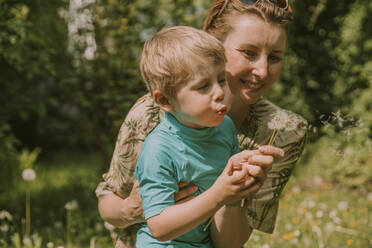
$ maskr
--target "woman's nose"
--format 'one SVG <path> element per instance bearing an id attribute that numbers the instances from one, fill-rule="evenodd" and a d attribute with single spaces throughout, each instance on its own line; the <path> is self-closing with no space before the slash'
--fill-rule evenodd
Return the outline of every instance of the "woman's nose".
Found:
<path id="1" fill-rule="evenodd" d="M 252 71 L 252 74 L 256 77 L 261 80 L 265 79 L 268 75 L 268 62 L 266 57 L 264 56 L 260 56 L 262 57 L 255 61 L 255 62 L 253 65 L 254 67 Z"/>

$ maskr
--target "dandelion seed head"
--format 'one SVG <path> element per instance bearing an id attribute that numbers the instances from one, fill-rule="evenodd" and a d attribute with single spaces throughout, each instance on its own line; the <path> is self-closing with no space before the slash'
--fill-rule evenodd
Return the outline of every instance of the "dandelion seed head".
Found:
<path id="1" fill-rule="evenodd" d="M 104 222 L 104 226 L 107 230 L 112 231 L 116 228 L 115 227 L 109 223 L 108 222 Z"/>
<path id="2" fill-rule="evenodd" d="M 48 242 L 46 245 L 47 248 L 53 248 L 54 247 L 54 243 L 52 242 Z"/>
<path id="3" fill-rule="evenodd" d="M 315 201 L 311 200 L 309 202 L 308 200 L 307 206 L 310 208 L 314 208 L 316 204 Z"/>
<path id="4" fill-rule="evenodd" d="M 301 190 L 300 186 L 296 185 L 297 186 L 292 187 L 292 192 L 296 194 L 301 192 Z"/>
<path id="5" fill-rule="evenodd" d="M 325 230 L 330 233 L 334 231 L 335 230 L 335 226 L 334 223 L 330 222 L 327 222 L 325 226 Z"/>
<path id="6" fill-rule="evenodd" d="M 4 233 L 7 232 L 8 232 L 9 228 L 9 225 L 5 223 L 6 224 L 0 225 L 0 231 Z"/>
<path id="7" fill-rule="evenodd" d="M 319 218 L 323 217 L 323 211 L 322 210 L 318 210 L 317 212 L 316 210 L 316 217 Z"/>
<path id="8" fill-rule="evenodd" d="M 334 218 L 337 217 L 337 210 L 332 210 L 329 215 L 330 218 Z"/>
<path id="9" fill-rule="evenodd" d="M 348 202 L 344 201 L 342 201 L 338 203 L 338 209 L 341 211 L 346 211 L 348 208 Z"/>
<path id="10" fill-rule="evenodd" d="M 370 201 L 372 201 L 372 192 L 370 192 L 369 194 L 368 192 L 367 199 Z"/>
<path id="11" fill-rule="evenodd" d="M 265 244 L 261 247 L 264 248 L 270 248 L 270 245 L 269 244 Z"/>
<path id="12" fill-rule="evenodd" d="M 261 238 L 257 235 L 253 234 L 252 237 L 253 240 L 255 241 L 259 241 L 260 239 Z"/>
<path id="13" fill-rule="evenodd" d="M 268 124 L 268 128 L 272 130 L 283 130 L 287 128 L 292 130 L 296 128 L 297 124 L 297 122 L 295 125 L 294 121 L 291 121 L 288 114 L 284 111 L 278 111 L 272 115 L 273 117 Z"/>
<path id="14" fill-rule="evenodd" d="M 65 209 L 70 210 L 72 211 L 77 209 L 78 207 L 78 202 L 76 200 L 72 200 L 72 201 L 66 203 L 65 205 Z"/>
<path id="15" fill-rule="evenodd" d="M 0 220 L 5 220 L 3 219 L 12 220 L 12 216 L 9 212 L 5 210 L 1 210 L 0 213 Z"/>
<path id="16" fill-rule="evenodd" d="M 22 176 L 23 180 L 28 181 L 32 181 L 36 178 L 36 174 L 34 170 L 32 168 L 28 168 L 24 170 L 23 169 Z"/>
<path id="17" fill-rule="evenodd" d="M 58 229 L 62 228 L 63 224 L 62 226 L 62 222 L 58 221 L 54 223 L 54 227 Z"/>
<path id="18" fill-rule="evenodd" d="M 23 243 L 27 248 L 27 246 L 31 246 L 32 245 L 32 241 L 31 241 L 30 237 L 24 237 L 23 239 Z"/>

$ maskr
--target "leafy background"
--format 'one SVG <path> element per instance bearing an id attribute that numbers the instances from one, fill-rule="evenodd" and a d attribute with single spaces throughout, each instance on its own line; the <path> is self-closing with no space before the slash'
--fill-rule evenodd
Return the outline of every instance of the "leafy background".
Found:
<path id="1" fill-rule="evenodd" d="M 192 0 L 65 0 L 43 1 L 0 0 L 0 210 L 10 212 L 12 219 L 1 218 L 0 231 L 0 245 L 13 247 L 24 234 L 25 189 L 31 187 L 32 234 L 37 234 L 32 241 L 35 247 L 38 239 L 43 247 L 49 244 L 81 247 L 107 245 L 119 230 L 105 229 L 98 215 L 94 190 L 103 172 L 107 170 L 118 130 L 126 114 L 136 99 L 146 92 L 138 70 L 139 57 L 144 41 L 165 25 L 189 25 L 200 28 L 212 1 Z M 342 247 L 346 246 L 363 247 L 372 246 L 371 234 L 372 136 L 372 2 L 367 0 L 345 1 L 317 0 L 290 1 L 295 13 L 289 37 L 288 48 L 282 75 L 267 97 L 278 105 L 303 115 L 310 123 L 308 145 L 282 200 L 284 206 L 287 200 L 293 202 L 293 209 L 301 205 L 316 205 L 306 211 L 327 211 L 319 205 L 322 200 L 331 214 L 332 208 L 341 210 L 354 217 L 344 223 L 336 223 L 333 232 L 327 233 L 326 227 L 333 219 L 316 224 L 306 217 L 304 225 L 311 228 L 296 232 L 285 225 L 292 222 L 292 229 L 300 222 L 293 221 L 290 208 L 280 208 L 279 224 L 274 235 L 254 234 L 249 243 L 254 247 L 282 247 L 283 243 L 295 247 L 299 242 L 306 247 Z M 75 199 L 79 202 L 79 209 L 71 213 L 74 217 L 71 222 L 72 242 L 66 243 L 66 216 L 65 203 Z M 22 180 L 21 173 L 27 167 L 33 167 L 37 173 L 36 180 L 28 184 Z M 35 148 L 41 149 L 38 159 L 30 163 L 30 157 Z M 352 209 L 362 211 L 362 215 L 354 213 Z M 317 230 L 314 226 L 320 228 L 321 239 Z M 339 237 L 333 233 L 345 234 Z M 323 190 L 325 195 L 318 196 Z"/>

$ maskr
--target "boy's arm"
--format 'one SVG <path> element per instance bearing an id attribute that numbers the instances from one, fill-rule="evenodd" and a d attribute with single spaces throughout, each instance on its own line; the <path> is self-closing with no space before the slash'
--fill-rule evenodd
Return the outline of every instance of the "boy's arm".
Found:
<path id="1" fill-rule="evenodd" d="M 244 180 L 248 172 L 248 169 L 244 167 L 241 171 L 234 171 L 232 163 L 230 159 L 227 165 L 212 187 L 193 199 L 187 202 L 170 206 L 165 209 L 159 214 L 149 218 L 147 223 L 153 236 L 160 241 L 164 241 L 173 239 L 191 230 L 206 220 L 225 204 L 234 202 L 242 198 L 246 193 L 246 189 L 250 187 L 253 182 L 252 180 Z"/>

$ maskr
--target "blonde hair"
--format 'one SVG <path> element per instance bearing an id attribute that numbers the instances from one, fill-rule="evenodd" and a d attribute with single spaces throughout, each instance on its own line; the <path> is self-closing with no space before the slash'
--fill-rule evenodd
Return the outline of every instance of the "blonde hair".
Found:
<path id="1" fill-rule="evenodd" d="M 166 96 L 171 97 L 175 95 L 177 86 L 190 80 L 198 70 L 223 63 L 224 64 L 226 60 L 223 46 L 220 41 L 211 35 L 201 30 L 185 26 L 175 26 L 163 29 L 145 42 L 144 48 L 142 54 L 140 65 L 141 74 L 145 82 L 147 87 L 151 94 L 157 89 L 162 91 Z"/>
<path id="2" fill-rule="evenodd" d="M 215 0 L 204 23 L 203 29 L 214 36 L 221 41 L 224 41 L 227 35 L 232 29 L 231 20 L 229 19 L 233 16 L 237 16 L 247 14 L 253 14 L 265 21 L 282 26 L 288 32 L 288 27 L 292 20 L 292 10 L 288 4 L 288 0 L 276 0 L 276 4 L 269 0 L 258 0 L 254 3 L 248 4 L 243 3 L 238 0 Z"/>

